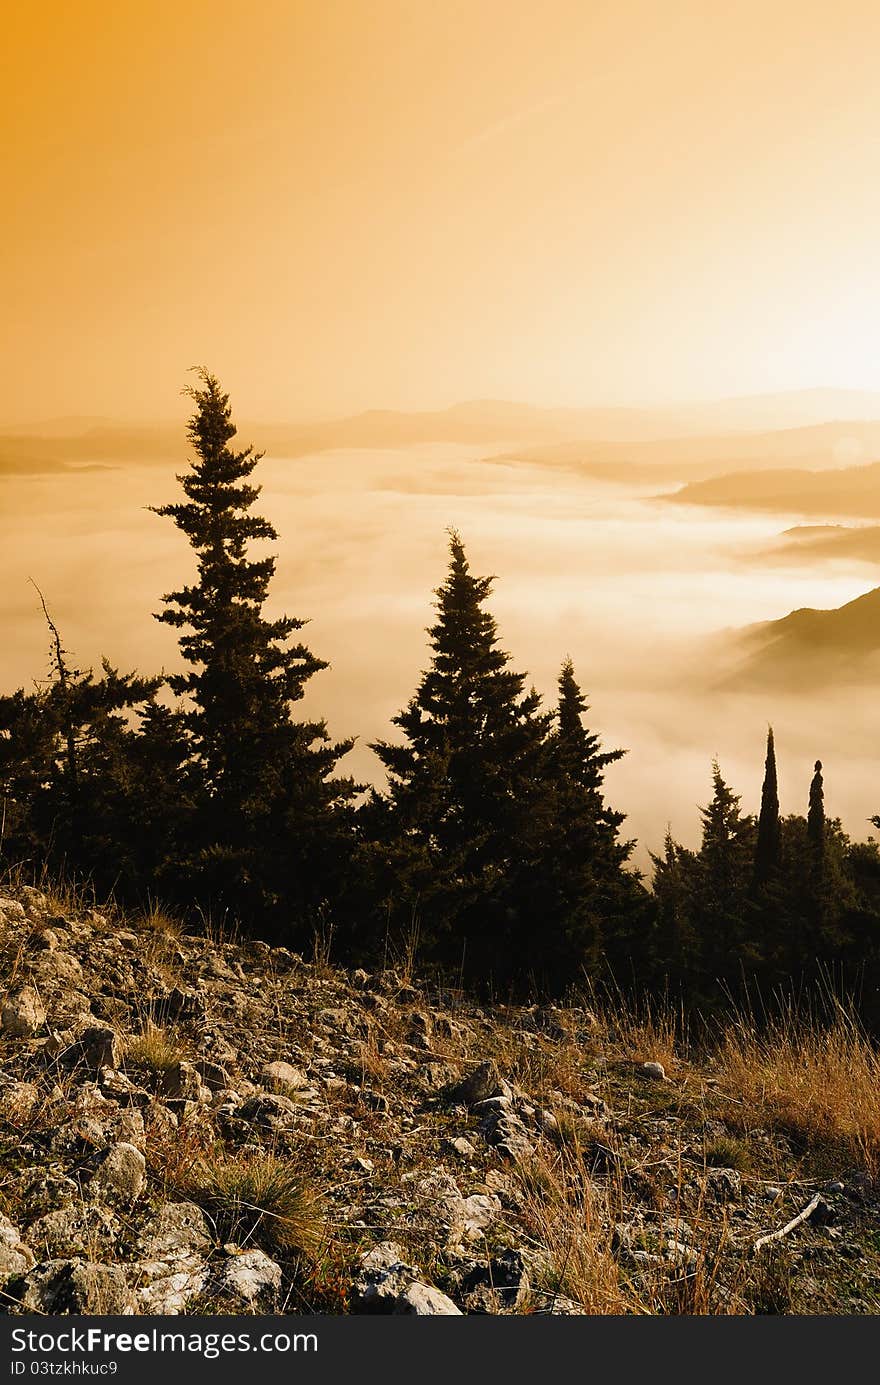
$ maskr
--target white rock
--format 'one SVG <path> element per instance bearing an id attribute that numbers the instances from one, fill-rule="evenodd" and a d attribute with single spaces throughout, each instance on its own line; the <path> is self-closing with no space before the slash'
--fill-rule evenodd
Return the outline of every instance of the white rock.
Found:
<path id="1" fill-rule="evenodd" d="M 31 987 L 24 987 L 7 997 L 2 1009 L 2 1029 L 12 1037 L 29 1038 L 36 1034 L 46 1020 L 46 1010 L 36 990 Z"/>
<path id="2" fill-rule="evenodd" d="M 434 1315 L 462 1315 L 461 1310 L 445 1295 L 437 1289 L 414 1280 L 398 1297 L 393 1308 L 393 1314 L 402 1314 L 423 1316 Z"/>
<path id="3" fill-rule="evenodd" d="M 90 1187 L 93 1196 L 111 1195 L 126 1202 L 133 1202 L 141 1194 L 145 1178 L 146 1162 L 143 1154 L 130 1143 L 120 1142 L 111 1147 L 92 1180 Z"/>
<path id="4" fill-rule="evenodd" d="M 262 1251 L 256 1247 L 229 1256 L 218 1281 L 219 1291 L 239 1299 L 249 1305 L 272 1303 L 281 1290 L 282 1274 L 280 1266 Z"/>
<path id="5" fill-rule="evenodd" d="M 643 1063 L 640 1068 L 641 1075 L 653 1080 L 666 1081 L 667 1077 L 663 1064 L 656 1061 L 649 1061 Z"/>
<path id="6" fill-rule="evenodd" d="M 23 1244 L 20 1231 L 5 1215 L 0 1214 L 0 1284 L 5 1283 L 10 1277 L 22 1274 L 33 1267 L 35 1258 L 31 1250 Z"/>
<path id="7" fill-rule="evenodd" d="M 284 1094 L 301 1090 L 308 1086 L 308 1079 L 306 1074 L 300 1069 L 284 1061 L 274 1061 L 265 1065 L 261 1075 L 263 1080 L 267 1085 Z"/>

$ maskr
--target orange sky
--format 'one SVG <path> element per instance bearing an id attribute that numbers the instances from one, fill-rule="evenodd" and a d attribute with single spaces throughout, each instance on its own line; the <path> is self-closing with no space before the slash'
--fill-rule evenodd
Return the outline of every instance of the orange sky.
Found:
<path id="1" fill-rule="evenodd" d="M 419 408 L 485 395 L 568 403 L 659 401 L 827 383 L 872 388 L 880 385 L 880 102 L 876 99 L 880 8 L 874 1 L 746 0 L 724 6 L 700 0 L 299 0 L 49 1 L 7 8 L 0 64 L 3 176 L 0 422 L 76 413 L 168 418 L 181 412 L 178 392 L 190 363 L 205 362 L 222 376 L 240 415 L 280 419 L 381 405 Z"/>

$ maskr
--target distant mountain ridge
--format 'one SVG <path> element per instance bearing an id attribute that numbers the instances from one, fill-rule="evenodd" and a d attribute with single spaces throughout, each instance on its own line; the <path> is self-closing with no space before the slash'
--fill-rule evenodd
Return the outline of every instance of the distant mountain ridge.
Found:
<path id="1" fill-rule="evenodd" d="M 876 676 L 880 665 L 880 586 L 835 609 L 800 608 L 780 619 L 747 627 L 737 634 L 731 652 L 736 665 L 724 680 L 726 687 L 769 686 L 804 692 L 841 681 L 861 682 Z"/>
<path id="2" fill-rule="evenodd" d="M 829 466 L 861 456 L 880 456 L 880 395 L 819 391 L 659 408 L 550 408 L 501 400 L 470 400 L 436 411 L 368 410 L 348 417 L 301 423 L 239 421 L 239 437 L 276 457 L 292 458 L 333 449 L 388 448 L 446 443 L 501 449 L 500 459 L 575 466 L 612 479 L 647 481 L 664 471 L 674 478 L 705 481 L 721 469 L 739 472 L 763 463 L 773 466 Z M 111 466 L 127 462 L 182 461 L 186 448 L 181 424 L 127 424 L 106 420 L 66 418 L 0 432 L 0 474 L 38 473 L 88 465 Z M 797 428 L 777 422 L 799 412 L 805 417 Z"/>
<path id="3" fill-rule="evenodd" d="M 741 508 L 808 515 L 845 515 L 864 518 L 880 518 L 880 461 L 864 465 L 821 471 L 776 468 L 767 470 L 732 473 L 687 483 L 678 491 L 663 498 L 673 503 L 730 508 Z"/>
<path id="4" fill-rule="evenodd" d="M 803 564 L 806 558 L 812 561 L 854 560 L 880 565 L 880 525 L 849 526 L 837 524 L 796 526 L 781 533 L 778 541 L 761 555 L 765 560 L 782 564 Z"/>

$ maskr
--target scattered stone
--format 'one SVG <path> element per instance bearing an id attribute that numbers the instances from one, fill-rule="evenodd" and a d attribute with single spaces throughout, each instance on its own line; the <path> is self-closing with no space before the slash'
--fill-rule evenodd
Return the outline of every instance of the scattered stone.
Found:
<path id="1" fill-rule="evenodd" d="M 282 1272 L 280 1266 L 259 1248 L 243 1249 L 226 1245 L 225 1250 L 227 1257 L 214 1282 L 221 1299 L 233 1299 L 254 1311 L 268 1312 L 277 1306 L 282 1284 Z"/>
<path id="2" fill-rule="evenodd" d="M 21 1275 L 33 1267 L 35 1260 L 33 1252 L 24 1244 L 19 1229 L 4 1215 L 0 1214 L 0 1285 L 4 1284 L 12 1277 Z"/>
<path id="3" fill-rule="evenodd" d="M 130 1313 L 134 1306 L 134 1298 L 124 1270 L 120 1266 L 95 1263 L 74 1258 L 48 1261 L 38 1265 L 27 1274 L 22 1302 L 25 1311 L 52 1314 L 120 1315 Z"/>
<path id="4" fill-rule="evenodd" d="M 82 1062 L 91 1070 L 96 1072 L 105 1067 L 112 1069 L 118 1068 L 122 1060 L 123 1044 L 121 1039 L 114 1029 L 107 1026 L 90 1026 L 84 1030 L 72 1051 L 78 1061 Z"/>
<path id="5" fill-rule="evenodd" d="M 165 1203 L 158 1209 L 139 1237 L 138 1246 L 144 1257 L 153 1260 L 177 1260 L 194 1252 L 206 1253 L 210 1250 L 213 1239 L 211 1227 L 203 1211 L 196 1204 L 188 1202 Z"/>
<path id="6" fill-rule="evenodd" d="M 30 1224 L 27 1230 L 27 1239 L 38 1260 L 67 1258 L 77 1256 L 90 1257 L 101 1247 L 111 1255 L 120 1229 L 119 1222 L 110 1210 L 98 1204 L 91 1204 L 80 1201 L 46 1213 Z"/>
<path id="7" fill-rule="evenodd" d="M 460 1280 L 461 1299 L 468 1313 L 484 1314 L 516 1311 L 524 1307 L 529 1301 L 531 1289 L 525 1255 L 521 1250 L 509 1249 L 494 1257 L 486 1264 L 476 1264 Z"/>
<path id="8" fill-rule="evenodd" d="M 448 1141 L 448 1145 L 451 1150 L 462 1158 L 467 1159 L 471 1159 L 475 1157 L 476 1151 L 472 1143 L 466 1137 L 456 1137 Z"/>
<path id="9" fill-rule="evenodd" d="M 146 1164 L 144 1155 L 130 1143 L 120 1142 L 111 1147 L 91 1181 L 90 1190 L 93 1197 L 109 1196 L 122 1202 L 129 1203 L 135 1201 L 142 1191 L 145 1178 Z"/>
<path id="10" fill-rule="evenodd" d="M 647 1061 L 640 1065 L 639 1072 L 646 1078 L 659 1081 L 664 1081 L 668 1080 L 666 1072 L 662 1063 L 655 1061 Z"/>
<path id="11" fill-rule="evenodd" d="M 494 1062 L 490 1060 L 482 1063 L 450 1090 L 448 1094 L 451 1102 L 472 1107 L 495 1096 L 504 1095 L 506 1087 Z"/>
<path id="12" fill-rule="evenodd" d="M 163 1095 L 172 1100 L 190 1101 L 199 1104 L 205 1104 L 211 1101 L 211 1091 L 203 1081 L 197 1067 L 191 1062 L 181 1061 L 174 1064 L 163 1072 L 161 1086 Z"/>
<path id="13" fill-rule="evenodd" d="M 265 1065 L 261 1072 L 262 1079 L 268 1087 L 278 1093 L 285 1095 L 299 1091 L 309 1086 L 308 1077 L 303 1070 L 285 1061 L 273 1061 Z"/>
<path id="14" fill-rule="evenodd" d="M 404 1253 L 397 1243 L 384 1240 L 360 1257 L 359 1270 L 352 1291 L 352 1311 L 364 1313 L 392 1313 L 397 1300 L 418 1277 L 414 1267 L 406 1263 Z"/>
<path id="15" fill-rule="evenodd" d="M 0 920 L 5 925 L 16 925 L 26 922 L 25 908 L 19 901 L 6 897 L 0 897 Z"/>
<path id="16" fill-rule="evenodd" d="M 47 1012 L 36 989 L 26 986 L 8 996 L 3 1005 L 0 1020 L 3 1030 L 13 1038 L 32 1038 L 46 1022 Z"/>
<path id="17" fill-rule="evenodd" d="M 738 1171 L 729 1168 L 716 1167 L 707 1169 L 705 1177 L 705 1188 L 707 1196 L 714 1201 L 723 1202 L 738 1201 L 741 1195 L 742 1187 L 742 1179 Z"/>
<path id="18" fill-rule="evenodd" d="M 447 1296 L 437 1289 L 418 1281 L 413 1281 L 397 1298 L 392 1309 L 393 1314 L 405 1314 L 422 1316 L 437 1315 L 462 1315 L 460 1310 Z"/>

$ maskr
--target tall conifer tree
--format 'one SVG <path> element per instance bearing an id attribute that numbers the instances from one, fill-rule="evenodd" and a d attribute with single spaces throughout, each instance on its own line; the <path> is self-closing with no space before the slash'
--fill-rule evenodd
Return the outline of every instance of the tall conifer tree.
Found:
<path id="1" fill-rule="evenodd" d="M 180 653 L 192 669 L 168 679 L 173 690 L 186 698 L 185 720 L 201 785 L 199 859 L 204 882 L 224 903 L 246 912 L 276 904 L 286 910 L 315 905 L 339 863 L 327 859 L 327 849 L 337 834 L 334 811 L 346 804 L 355 789 L 351 781 L 331 778 L 337 762 L 353 742 L 331 743 L 323 721 L 294 721 L 290 706 L 302 698 L 309 678 L 328 666 L 303 643 L 289 640 L 307 622 L 286 615 L 270 620 L 263 612 L 276 562 L 273 556 L 251 557 L 250 544 L 278 538 L 271 522 L 251 512 L 261 490 L 249 480 L 262 454 L 229 447 L 236 434 L 228 398 L 214 375 L 200 368 L 198 385 L 187 390 L 196 407 L 187 429 L 195 457 L 188 472 L 178 477 L 186 499 L 154 509 L 157 514 L 171 518 L 188 539 L 198 558 L 198 581 L 164 596 L 165 608 L 156 618 L 181 630 Z"/>
<path id="2" fill-rule="evenodd" d="M 423 937 L 439 957 L 483 973 L 494 965 L 496 975 L 510 969 L 509 949 L 522 924 L 516 882 L 545 829 L 549 716 L 541 712 L 538 692 L 524 689 L 525 676 L 509 669 L 509 656 L 500 647 L 495 619 L 483 608 L 495 579 L 472 574 L 460 536 L 450 533 L 450 563 L 446 580 L 436 593 L 437 619 L 428 632 L 433 658 L 409 704 L 392 722 L 404 733 L 404 743 L 376 742 L 373 747 L 389 774 L 390 803 L 397 846 L 397 896 L 405 911 L 419 910 Z"/>
<path id="3" fill-rule="evenodd" d="M 781 836 L 776 761 L 773 729 L 769 726 L 768 731 L 764 775 L 754 863 L 754 885 L 759 886 L 766 884 L 780 865 Z"/>

